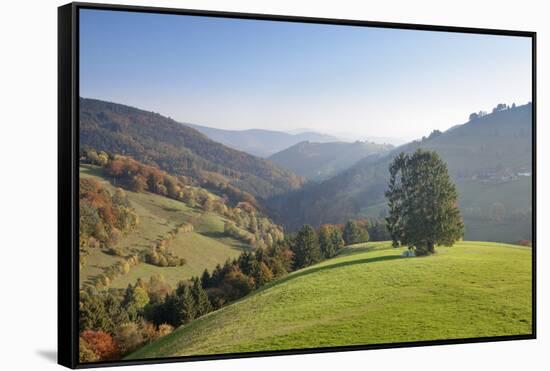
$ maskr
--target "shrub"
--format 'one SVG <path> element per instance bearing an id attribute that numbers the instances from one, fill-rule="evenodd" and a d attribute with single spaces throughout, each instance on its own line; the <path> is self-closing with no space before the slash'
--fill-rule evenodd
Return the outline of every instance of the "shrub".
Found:
<path id="1" fill-rule="evenodd" d="M 143 256 L 146 263 L 162 267 L 173 267 L 182 266 L 186 264 L 186 260 L 177 256 L 166 250 L 166 240 L 164 240 L 155 246 L 151 247 L 150 251 L 145 252 Z"/>
<path id="2" fill-rule="evenodd" d="M 141 332 L 137 324 L 132 322 L 121 325 L 117 333 L 116 338 L 121 354 L 126 354 L 130 353 L 138 348 L 144 344 L 144 340 Z"/>
<path id="3" fill-rule="evenodd" d="M 153 323 L 146 321 L 145 320 L 142 324 L 141 329 L 142 335 L 145 342 L 148 343 L 152 342 L 158 339 L 158 332 L 156 327 Z"/>
<path id="4" fill-rule="evenodd" d="M 119 358 L 120 351 L 117 342 L 113 339 L 111 335 L 107 333 L 102 331 L 98 331 L 86 330 L 81 333 L 81 338 L 89 345 L 89 349 L 94 353 L 98 355 L 101 360 L 111 360 Z"/>
<path id="5" fill-rule="evenodd" d="M 79 340 L 79 361 L 82 363 L 95 362 L 99 360 L 99 356 L 94 352 L 90 346 L 87 341 L 80 337 Z"/>
<path id="6" fill-rule="evenodd" d="M 165 324 L 161 324 L 158 329 L 158 333 L 159 337 L 165 336 L 173 332 L 174 328 L 174 327 L 168 324 L 164 323 Z"/>

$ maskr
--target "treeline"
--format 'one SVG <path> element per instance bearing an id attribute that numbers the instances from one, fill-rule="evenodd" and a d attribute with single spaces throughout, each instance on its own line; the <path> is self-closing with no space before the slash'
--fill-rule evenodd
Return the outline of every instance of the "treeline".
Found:
<path id="1" fill-rule="evenodd" d="M 121 261 L 118 261 L 110 266 L 105 268 L 101 273 L 90 278 L 89 281 L 84 283 L 85 287 L 92 286 L 98 290 L 106 288 L 117 278 L 123 275 L 128 274 L 131 268 L 139 264 L 144 259 L 138 254 L 134 253 L 127 256 L 123 257 Z M 86 263 L 81 260 L 81 267 Z"/>
<path id="2" fill-rule="evenodd" d="M 189 281 L 180 283 L 175 291 L 167 295 L 160 301 L 152 301 L 145 307 L 144 318 L 156 325 L 167 323 L 175 327 L 185 324 L 244 296 L 256 289 L 277 278 L 285 275 L 293 269 L 293 254 L 288 245 L 288 241 L 282 241 L 269 248 L 258 249 L 253 252 L 243 252 L 239 257 L 232 260 L 228 260 L 222 265 L 218 264 L 211 274 L 206 268 L 201 277 L 193 277 Z"/>
<path id="3" fill-rule="evenodd" d="M 304 225 L 295 236 L 287 236 L 285 241 L 288 241 L 290 248 L 294 255 L 293 264 L 293 269 L 299 269 L 336 256 L 343 247 L 349 245 L 359 243 L 364 243 L 370 240 L 377 241 L 387 240 L 389 235 L 384 223 L 374 219 L 367 220 L 350 220 L 344 225 L 338 224 L 334 225 L 330 224 L 324 224 L 317 230 L 308 225 Z"/>
<path id="4" fill-rule="evenodd" d="M 81 178 L 79 181 L 79 246 L 85 256 L 86 248 L 104 248 L 108 250 L 112 248 L 122 235 L 133 229 L 139 222 L 138 216 L 130 205 L 124 190 L 119 188 L 112 194 L 97 181 L 89 178 Z"/>
<path id="5" fill-rule="evenodd" d="M 215 310 L 246 295 L 270 282 L 291 272 L 317 263 L 323 260 L 336 256 L 345 244 L 341 230 L 338 226 L 324 225 L 317 231 L 308 225 L 304 225 L 295 236 L 287 236 L 283 239 L 276 242 L 271 246 L 241 253 L 238 257 L 232 260 L 228 260 L 222 265 L 218 264 L 211 273 L 207 268 L 200 277 L 194 277 L 187 283 L 182 283 L 174 293 L 165 297 L 163 301 L 148 306 L 145 312 L 145 318 L 156 325 L 167 323 L 175 327 L 189 322 L 212 310 Z M 244 231 L 236 229 L 235 225 L 228 223 L 225 227 L 233 231 L 237 236 Z M 349 224 L 356 227 L 355 223 Z"/>
<path id="6" fill-rule="evenodd" d="M 143 260 L 147 263 L 161 267 L 174 267 L 186 264 L 186 260 L 173 254 L 170 250 L 171 241 L 175 239 L 179 233 L 183 233 L 192 232 L 194 229 L 193 225 L 189 223 L 183 223 L 168 232 L 167 236 L 151 245 L 149 250 L 142 253 Z"/>
<path id="7" fill-rule="evenodd" d="M 492 113 L 497 113 L 495 112 L 503 111 L 516 108 L 516 104 L 514 103 L 513 102 L 511 106 L 504 103 L 499 103 L 492 109 Z M 480 112 L 475 112 L 470 114 L 469 117 L 469 121 L 471 121 L 487 116 L 487 112 L 485 111 L 478 111 Z"/>
<path id="8" fill-rule="evenodd" d="M 168 197 L 185 201 L 197 205 L 202 205 L 208 198 L 209 193 L 204 189 L 201 193 L 201 188 L 211 189 L 215 192 L 220 194 L 224 200 L 234 205 L 240 202 L 246 202 L 258 209 L 258 203 L 255 197 L 249 193 L 242 191 L 230 184 L 224 183 L 223 178 L 215 174 L 207 174 L 203 177 L 173 176 L 153 165 L 147 165 L 128 156 L 118 155 L 96 150 L 85 146 L 81 151 L 80 156 L 81 161 L 105 168 L 109 176 L 129 189 L 138 192 L 146 191 Z"/>
<path id="9" fill-rule="evenodd" d="M 226 221 L 224 224 L 224 233 L 230 236 L 247 244 L 252 245 L 256 243 L 256 239 L 255 235 L 243 229 L 237 227 L 234 222 L 230 221 Z"/>
<path id="10" fill-rule="evenodd" d="M 150 248 L 150 250 L 144 253 L 144 261 L 149 264 L 155 265 L 161 267 L 172 267 L 183 266 L 186 262 L 186 260 L 175 255 L 169 251 L 168 247 L 170 240 L 165 239 L 160 241 Z"/>
<path id="11" fill-rule="evenodd" d="M 284 239 L 284 234 L 281 228 L 273 223 L 267 218 L 252 212 L 253 213 L 244 212 L 237 207 L 233 216 L 233 220 L 227 221 L 224 224 L 224 233 L 251 246 L 260 249 L 273 246 L 275 243 Z"/>
<path id="12" fill-rule="evenodd" d="M 344 224 L 326 224 L 321 226 L 320 230 L 327 228 L 335 228 L 340 232 L 346 245 L 349 245 L 359 243 L 364 243 L 370 241 L 383 241 L 390 240 L 391 237 L 387 229 L 385 221 L 383 221 L 373 218 L 367 219 L 349 220 Z"/>

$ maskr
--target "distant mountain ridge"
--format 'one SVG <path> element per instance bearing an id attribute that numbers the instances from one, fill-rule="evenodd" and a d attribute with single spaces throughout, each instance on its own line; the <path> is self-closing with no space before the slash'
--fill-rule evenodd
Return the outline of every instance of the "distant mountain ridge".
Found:
<path id="1" fill-rule="evenodd" d="M 531 235 L 530 211 L 531 207 L 532 137 L 532 105 L 529 104 L 498 111 L 457 126 L 443 133 L 435 131 L 429 137 L 397 147 L 381 157 L 366 157 L 341 173 L 321 183 L 269 200 L 275 219 L 292 229 L 308 223 L 317 226 L 324 223 L 341 223 L 350 218 L 374 216 L 381 217 L 385 216 L 386 201 L 384 195 L 389 175 L 388 167 L 395 156 L 401 152 L 409 153 L 419 148 L 436 151 L 448 164 L 449 171 L 458 186 L 460 207 L 466 223 L 466 238 L 488 240 L 489 230 L 502 232 L 494 234 L 493 240 L 503 241 L 502 236 L 514 233 L 518 238 L 506 237 L 505 241 L 517 241 L 523 238 L 530 239 Z M 504 210 L 504 216 L 494 215 L 495 209 Z M 506 218 L 510 219 L 510 223 L 503 223 Z"/>
<path id="2" fill-rule="evenodd" d="M 142 162 L 152 164 L 172 174 L 189 176 L 198 179 L 207 179 L 230 184 L 257 197 L 263 198 L 286 192 L 301 187 L 304 181 L 301 177 L 268 161 L 225 146 L 213 140 L 196 130 L 159 114 L 119 104 L 92 99 L 80 98 L 80 143 L 82 148 L 87 146 L 113 153 L 129 155 Z"/>
<path id="3" fill-rule="evenodd" d="M 318 181 L 327 179 L 348 168 L 358 161 L 368 156 L 381 155 L 392 149 L 392 145 L 356 141 L 352 143 L 344 142 L 337 142 L 319 143 L 306 141 L 308 142 L 301 142 L 269 157 L 269 160 L 302 176 L 309 180 Z"/>
<path id="4" fill-rule="evenodd" d="M 259 129 L 233 130 L 221 129 L 209 127 L 188 123 L 182 123 L 185 125 L 193 128 L 204 134 L 213 140 L 235 149 L 243 151 L 256 156 L 266 158 L 273 154 L 303 141 L 320 142 L 329 142 L 340 141 L 337 137 L 311 131 L 301 132 L 297 134 L 293 134 L 281 131 Z"/>

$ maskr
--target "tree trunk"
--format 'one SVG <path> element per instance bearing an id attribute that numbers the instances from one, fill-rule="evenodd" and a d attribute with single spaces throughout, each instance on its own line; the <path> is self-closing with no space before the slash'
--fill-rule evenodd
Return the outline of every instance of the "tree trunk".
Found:
<path id="1" fill-rule="evenodd" d="M 427 250 L 429 254 L 431 254 L 435 253 L 435 249 L 434 242 L 430 241 L 427 241 Z"/>

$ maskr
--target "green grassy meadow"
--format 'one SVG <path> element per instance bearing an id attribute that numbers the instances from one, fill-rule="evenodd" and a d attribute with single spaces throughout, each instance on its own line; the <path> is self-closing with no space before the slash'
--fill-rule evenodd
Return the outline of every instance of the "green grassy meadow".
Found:
<path id="1" fill-rule="evenodd" d="M 497 243 L 467 241 L 458 243 L 451 247 L 438 247 L 436 254 L 431 256 L 406 258 L 402 256 L 403 249 L 392 249 L 389 242 L 373 242 L 351 246 L 342 251 L 337 257 L 298 271 L 267 285 L 238 301 L 179 328 L 172 333 L 132 353 L 128 359 L 305 348 L 493 336 L 527 334 L 532 333 L 531 292 L 531 248 Z"/>
<path id="2" fill-rule="evenodd" d="M 182 202 L 153 194 L 149 193 L 138 193 L 126 190 L 128 198 L 139 217 L 139 223 L 136 229 L 132 231 L 117 242 L 117 246 L 125 253 L 147 249 L 153 243 L 164 238 L 168 232 L 184 222 L 193 224 L 194 232 L 179 233 L 175 239 L 170 243 L 170 249 L 175 255 L 185 258 L 188 263 L 179 267 L 160 267 L 144 263 L 139 264 L 131 269 L 129 273 L 121 276 L 112 281 L 110 287 L 115 288 L 125 288 L 129 283 L 134 284 L 139 277 L 147 281 L 152 275 L 159 274 L 174 288 L 178 282 L 200 274 L 207 268 L 211 270 L 219 263 L 223 264 L 226 259 L 236 257 L 248 246 L 223 234 L 224 220 L 221 216 L 211 213 L 204 213 L 200 210 L 192 208 Z M 89 249 L 90 253 L 86 258 L 86 263 L 80 272 L 80 285 L 84 284 L 92 277 L 101 273 L 103 269 L 117 262 L 121 258 L 107 254 L 99 249 Z M 115 187 L 102 174 L 99 168 L 91 165 L 80 165 L 80 177 L 90 177 L 100 182 L 108 189 L 114 193 Z"/>

